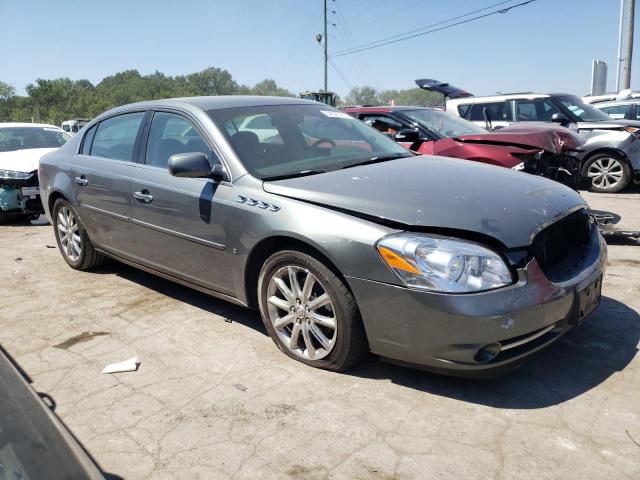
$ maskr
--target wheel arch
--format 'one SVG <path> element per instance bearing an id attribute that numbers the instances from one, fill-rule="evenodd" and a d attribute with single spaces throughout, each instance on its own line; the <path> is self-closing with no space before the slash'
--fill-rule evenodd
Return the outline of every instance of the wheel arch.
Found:
<path id="1" fill-rule="evenodd" d="M 626 163 L 630 168 L 631 166 L 630 161 L 628 157 L 625 152 L 614 147 L 601 147 L 591 151 L 583 157 L 581 164 L 581 169 L 583 168 L 586 162 L 595 156 L 601 154 L 612 154 L 616 156 Z"/>
<path id="2" fill-rule="evenodd" d="M 53 215 L 53 207 L 56 201 L 60 198 L 62 198 L 68 201 L 70 200 L 67 197 L 62 191 L 58 190 L 55 190 L 48 194 L 47 204 L 48 210 L 50 213 L 50 215 Z"/>
<path id="3" fill-rule="evenodd" d="M 244 288 L 248 306 L 257 309 L 258 307 L 258 294 L 257 289 L 258 279 L 262 266 L 265 262 L 273 253 L 284 250 L 296 250 L 309 255 L 320 261 L 336 275 L 351 292 L 351 289 L 346 279 L 334 262 L 330 259 L 328 255 L 310 241 L 303 239 L 285 235 L 275 235 L 260 240 L 252 249 L 248 256 L 244 271 Z"/>

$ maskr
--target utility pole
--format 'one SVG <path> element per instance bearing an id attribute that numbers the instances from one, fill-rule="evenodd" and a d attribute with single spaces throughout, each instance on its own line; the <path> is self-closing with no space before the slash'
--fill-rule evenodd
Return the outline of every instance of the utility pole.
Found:
<path id="1" fill-rule="evenodd" d="M 620 11 L 619 22 L 618 43 L 616 63 L 616 93 L 620 92 L 620 73 L 622 61 L 622 48 L 623 30 L 624 8 L 624 4 L 625 0 L 620 0 Z"/>
<path id="2" fill-rule="evenodd" d="M 327 0 L 324 0 L 324 59 L 324 92 L 328 91 L 328 78 L 327 74 L 328 60 L 328 43 L 327 20 Z"/>
<path id="3" fill-rule="evenodd" d="M 627 25 L 627 41 L 626 56 L 624 62 L 624 75 L 623 86 L 625 89 L 629 89 L 631 84 L 631 69 L 633 49 L 634 21 L 635 0 L 628 0 Z"/>

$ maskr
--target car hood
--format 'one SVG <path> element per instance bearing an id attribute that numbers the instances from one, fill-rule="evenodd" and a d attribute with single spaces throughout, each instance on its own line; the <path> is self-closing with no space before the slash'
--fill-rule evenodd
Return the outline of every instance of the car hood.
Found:
<path id="1" fill-rule="evenodd" d="M 585 205 L 581 197 L 568 187 L 544 178 L 476 162 L 432 156 L 416 156 L 309 176 L 263 183 L 263 189 L 268 192 L 364 216 L 374 221 L 392 223 L 399 228 L 433 229 L 453 229 L 479 233 L 493 237 L 509 248 L 529 245 L 535 232 L 542 226 L 573 208 Z"/>
<path id="2" fill-rule="evenodd" d="M 633 127 L 640 128 L 640 121 L 636 120 L 624 120 L 626 119 L 616 120 L 612 119 L 607 121 L 585 122 L 578 122 L 578 127 L 581 129 L 621 129 L 622 127 L 629 126 Z"/>
<path id="3" fill-rule="evenodd" d="M 566 128 L 559 126 L 551 125 L 529 124 L 527 123 L 505 127 L 494 132 L 490 132 L 485 134 L 465 135 L 459 136 L 458 139 L 463 142 L 476 143 L 489 143 L 493 144 L 515 146 L 523 148 L 539 148 L 554 153 L 562 153 L 568 150 L 573 150 L 585 143 L 585 139 L 579 135 Z"/>
<path id="4" fill-rule="evenodd" d="M 36 149 L 26 149 L 4 152 L 0 152 L 0 170 L 9 170 L 21 172 L 32 172 L 38 169 L 40 158 L 46 154 L 58 149 L 56 148 L 38 148 Z"/>

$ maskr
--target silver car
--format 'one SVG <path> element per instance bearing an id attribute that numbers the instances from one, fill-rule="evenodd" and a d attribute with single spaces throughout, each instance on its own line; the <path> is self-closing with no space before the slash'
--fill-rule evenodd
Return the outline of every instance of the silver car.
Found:
<path id="1" fill-rule="evenodd" d="M 453 374 L 494 374 L 516 366 L 582 321 L 598 305 L 607 251 L 582 198 L 569 188 L 547 179 L 475 162 L 415 155 L 360 121 L 327 105 L 299 99 L 225 96 L 161 100 L 123 106 L 100 115 L 58 151 L 47 155 L 40 163 L 40 192 L 64 260 L 74 269 L 90 269 L 109 257 L 235 303 L 259 309 L 271 338 L 285 354 L 309 365 L 332 370 L 345 370 L 370 351 L 392 361 Z"/>

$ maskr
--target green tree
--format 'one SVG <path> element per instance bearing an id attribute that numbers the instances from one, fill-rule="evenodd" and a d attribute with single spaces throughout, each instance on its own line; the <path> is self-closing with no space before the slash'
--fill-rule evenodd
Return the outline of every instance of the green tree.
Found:
<path id="1" fill-rule="evenodd" d="M 363 86 L 361 87 L 355 87 L 351 89 L 345 100 L 346 105 L 377 105 L 381 103 L 380 99 L 376 91 L 373 87 L 367 86 Z"/>
<path id="2" fill-rule="evenodd" d="M 7 101 L 13 97 L 15 96 L 15 88 L 10 85 L 4 82 L 0 81 L 0 101 L 3 102 Z"/>

